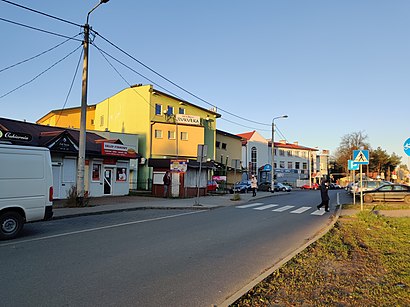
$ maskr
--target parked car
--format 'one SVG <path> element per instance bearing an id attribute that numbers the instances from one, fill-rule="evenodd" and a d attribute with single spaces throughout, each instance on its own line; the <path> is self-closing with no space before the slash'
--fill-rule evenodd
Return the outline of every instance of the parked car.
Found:
<path id="1" fill-rule="evenodd" d="M 303 189 L 310 189 L 315 190 L 319 189 L 319 185 L 316 183 L 312 183 L 311 185 L 307 184 L 304 185 L 299 188 Z"/>
<path id="2" fill-rule="evenodd" d="M 258 190 L 261 191 L 266 191 L 270 192 L 272 191 L 271 186 L 271 182 L 263 182 L 258 185 Z"/>
<path id="3" fill-rule="evenodd" d="M 339 185 L 335 183 L 330 183 L 329 185 L 329 189 L 341 189 L 343 188 Z"/>
<path id="4" fill-rule="evenodd" d="M 372 190 L 363 191 L 363 201 L 369 203 L 375 201 L 404 201 L 405 203 L 410 204 L 410 186 L 401 184 L 386 184 Z"/>
<path id="5" fill-rule="evenodd" d="M 387 184 L 391 184 L 391 183 L 387 181 L 373 180 L 362 180 L 362 184 L 363 188 L 361 188 L 360 181 L 357 182 L 351 186 L 350 193 L 353 194 L 353 193 L 360 194 L 361 189 L 362 190 L 364 191 L 376 189 L 382 185 Z"/>
<path id="6" fill-rule="evenodd" d="M 214 180 L 209 180 L 207 184 L 207 191 L 216 191 L 218 188 L 218 183 Z"/>
<path id="7" fill-rule="evenodd" d="M 275 183 L 274 186 L 274 190 L 277 191 L 289 192 L 293 189 L 289 186 L 281 183 Z"/>
<path id="8" fill-rule="evenodd" d="M 249 191 L 251 191 L 251 185 L 250 180 L 243 182 L 239 182 L 235 183 L 233 187 L 230 189 L 230 193 L 233 194 L 234 192 L 237 193 L 246 193 Z"/>

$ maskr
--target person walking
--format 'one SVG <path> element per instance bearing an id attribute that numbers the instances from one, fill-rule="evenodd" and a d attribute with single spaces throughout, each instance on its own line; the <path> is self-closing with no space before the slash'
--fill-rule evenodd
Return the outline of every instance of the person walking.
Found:
<path id="1" fill-rule="evenodd" d="M 329 207 L 329 203 L 330 197 L 329 199 L 328 191 L 329 187 L 326 179 L 324 177 L 321 182 L 320 188 L 321 198 L 321 202 L 317 207 L 317 208 L 319 211 L 321 207 L 324 206 L 326 212 L 330 212 Z"/>
<path id="2" fill-rule="evenodd" d="M 165 173 L 163 178 L 164 190 L 164 198 L 167 198 L 169 194 L 169 186 L 171 183 L 171 177 L 169 173 L 169 171 L 165 171 L 167 172 Z"/>
<path id="3" fill-rule="evenodd" d="M 251 181 L 251 187 L 253 195 L 251 196 L 255 197 L 256 195 L 257 184 L 257 180 L 255 176 L 253 175 L 252 174 Z"/>

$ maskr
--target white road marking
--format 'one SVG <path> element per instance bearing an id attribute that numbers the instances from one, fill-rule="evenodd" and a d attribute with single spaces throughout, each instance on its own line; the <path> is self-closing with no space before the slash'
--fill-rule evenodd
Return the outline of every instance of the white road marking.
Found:
<path id="1" fill-rule="evenodd" d="M 149 219 L 129 222 L 111 225 L 93 228 L 64 233 L 53 235 L 25 240 L 17 241 L 12 241 L 8 243 L 0 244 L 0 247 L 11 245 L 14 245 L 18 244 L 31 242 L 44 240 L 54 238 L 62 237 L 71 235 L 84 233 L 101 230 L 120 227 L 125 226 L 142 223 L 161 220 L 166 219 L 173 218 L 186 215 L 194 214 L 198 213 L 207 212 L 206 210 L 199 210 L 191 212 L 178 214 L 167 216 Z"/>
<path id="2" fill-rule="evenodd" d="M 282 212 L 290 209 L 294 207 L 295 206 L 291 206 L 287 205 L 289 206 L 284 206 L 273 210 L 271 211 L 278 212 Z"/>
<path id="3" fill-rule="evenodd" d="M 320 216 L 326 213 L 326 211 L 324 210 L 316 210 L 310 214 L 312 215 L 316 215 Z"/>
<path id="4" fill-rule="evenodd" d="M 255 208 L 252 209 L 256 210 L 263 210 L 271 208 L 278 206 L 277 204 L 269 204 L 267 205 Z"/>
<path id="5" fill-rule="evenodd" d="M 250 204 L 238 206 L 235 208 L 241 208 L 239 209 L 254 207 L 259 206 L 264 204 L 262 203 L 254 203 Z"/>
<path id="6" fill-rule="evenodd" d="M 304 212 L 312 208 L 313 207 L 299 207 L 301 208 L 292 211 L 289 213 L 294 213 L 299 214 Z"/>

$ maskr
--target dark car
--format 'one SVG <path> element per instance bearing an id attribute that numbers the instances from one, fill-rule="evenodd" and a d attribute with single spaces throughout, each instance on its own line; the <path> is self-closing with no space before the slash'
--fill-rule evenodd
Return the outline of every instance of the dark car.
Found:
<path id="1" fill-rule="evenodd" d="M 369 203 L 375 201 L 403 201 L 408 204 L 410 204 L 410 186 L 401 184 L 386 184 L 372 190 L 363 191 L 363 201 Z"/>
<path id="2" fill-rule="evenodd" d="M 238 182 L 234 184 L 234 186 L 230 189 L 230 193 L 233 194 L 234 192 L 237 193 L 246 193 L 249 191 L 251 191 L 251 185 L 250 181 L 247 181 L 243 182 Z"/>
<path id="3" fill-rule="evenodd" d="M 266 191 L 270 192 L 272 191 L 271 186 L 271 182 L 263 182 L 258 185 L 258 190 L 261 191 Z"/>
<path id="4" fill-rule="evenodd" d="M 274 186 L 274 190 L 277 191 L 289 192 L 293 189 L 289 186 L 281 183 L 275 183 Z"/>
<path id="5" fill-rule="evenodd" d="M 330 183 L 329 185 L 329 189 L 341 189 L 343 188 L 339 185 L 335 183 Z"/>

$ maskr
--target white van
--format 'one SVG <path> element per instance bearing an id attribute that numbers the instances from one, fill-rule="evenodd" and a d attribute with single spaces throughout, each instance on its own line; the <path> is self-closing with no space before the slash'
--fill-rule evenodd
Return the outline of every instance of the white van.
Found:
<path id="1" fill-rule="evenodd" d="M 11 239 L 17 236 L 22 229 L 25 222 L 29 222 L 41 220 L 46 220 L 52 218 L 53 183 L 50 153 L 47 148 L 26 146 L 10 145 L 0 143 L 0 240 Z"/>

